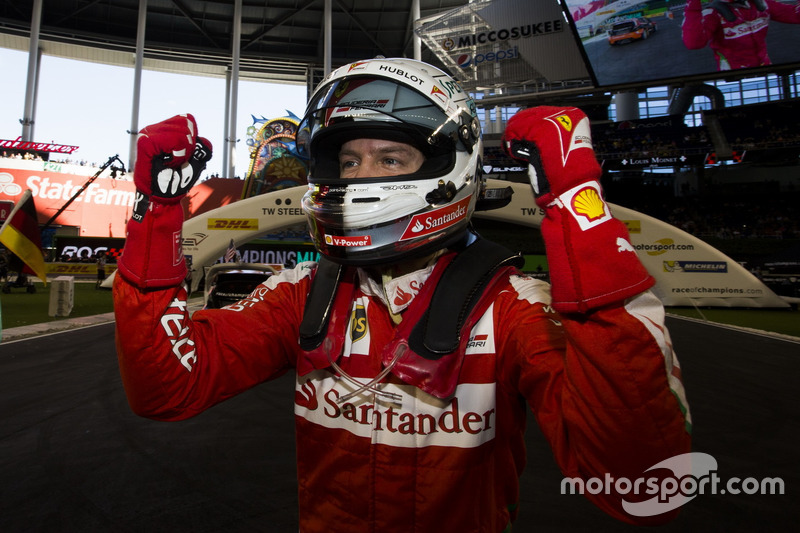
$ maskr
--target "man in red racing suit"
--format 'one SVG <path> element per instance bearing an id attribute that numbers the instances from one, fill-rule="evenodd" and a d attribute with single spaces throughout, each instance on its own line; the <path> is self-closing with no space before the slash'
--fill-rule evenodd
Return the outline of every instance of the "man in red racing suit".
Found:
<path id="1" fill-rule="evenodd" d="M 443 132 L 460 108 L 468 126 L 473 108 L 464 92 L 447 101 L 426 98 L 425 109 L 406 119 L 394 110 L 388 130 L 383 118 L 387 85 L 398 102 L 443 91 L 455 81 L 445 75 L 431 76 L 432 67 L 407 60 L 377 59 L 337 69 L 313 98 L 302 127 L 311 132 L 312 173 L 305 203 L 311 229 L 325 260 L 302 264 L 269 278 L 246 299 L 223 308 L 189 313 L 180 250 L 176 199 L 186 192 L 210 155 L 210 145 L 197 135 L 192 116 L 180 116 L 144 129 L 140 135 L 135 177 L 144 204 L 129 224 L 129 236 L 114 287 L 120 369 L 130 404 L 137 414 L 165 421 L 188 418 L 249 388 L 290 371 L 296 375 L 295 404 L 300 531 L 307 532 L 401 531 L 508 532 L 516 516 L 519 497 L 518 479 L 526 463 L 524 433 L 528 407 L 544 433 L 565 476 L 582 480 L 641 480 L 652 465 L 690 451 L 690 415 L 660 302 L 646 289 L 653 283 L 638 261 L 621 222 L 611 217 L 598 194 L 599 169 L 588 136 L 588 119 L 576 108 L 533 108 L 522 111 L 509 122 L 503 144 L 512 156 L 529 162 L 538 203 L 548 212 L 543 226 L 554 286 L 524 275 L 507 261 L 499 261 L 481 280 L 469 305 L 463 307 L 454 346 L 438 351 L 417 339 L 419 325 L 436 324 L 442 309 L 458 312 L 459 298 L 436 295 L 444 285 L 459 294 L 459 282 L 484 253 L 459 261 L 482 242 L 462 227 L 471 244 L 458 240 L 415 256 L 384 263 L 374 258 L 398 249 L 396 237 L 388 238 L 376 255 L 349 243 L 336 248 L 335 224 L 354 213 L 341 211 L 349 196 L 364 193 L 370 199 L 387 185 L 423 184 L 431 172 L 452 183 L 425 194 L 450 214 L 427 207 L 409 220 L 438 220 L 443 236 L 467 220 L 480 188 L 473 176 L 451 173 L 460 165 L 480 165 L 481 138 L 465 133 L 446 150 L 462 150 L 447 165 L 395 170 L 426 150 L 426 162 L 443 155 L 415 142 L 399 143 L 396 126 L 438 115 Z M 612 483 L 608 490 L 586 495 L 608 514 L 630 523 L 658 523 L 675 517 L 675 506 L 658 510 L 653 493 L 635 493 Z M 309 302 L 332 264 L 337 273 L 320 343 L 299 343 Z M 360 187 L 324 181 L 326 144 L 337 137 L 336 145 L 337 171 Z M 377 152 L 383 175 L 394 172 L 394 181 L 357 180 Z M 401 256 L 415 245 L 430 246 L 431 232 L 423 239 L 405 238 Z M 417 228 L 392 205 L 393 221 Z M 361 241 L 380 242 L 380 232 L 362 234 Z M 364 99 L 365 86 L 379 98 Z M 418 127 L 404 130 L 403 135 L 417 134 Z M 370 205 L 370 217 L 382 216 Z"/>
<path id="2" fill-rule="evenodd" d="M 785 23 L 796 24 L 800 23 L 800 2 L 793 6 L 774 0 L 718 0 L 706 5 L 705 10 L 701 6 L 701 0 L 687 0 L 682 27 L 682 38 L 685 46 L 691 50 L 701 49 L 708 45 L 713 51 L 718 71 L 770 65 L 766 41 L 770 20 Z"/>

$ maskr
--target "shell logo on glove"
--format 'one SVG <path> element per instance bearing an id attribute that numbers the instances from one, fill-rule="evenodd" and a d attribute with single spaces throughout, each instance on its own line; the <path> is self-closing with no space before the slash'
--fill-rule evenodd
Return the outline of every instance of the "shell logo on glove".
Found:
<path id="1" fill-rule="evenodd" d="M 587 217 L 589 221 L 597 220 L 605 214 L 605 205 L 596 189 L 588 187 L 578 192 L 573 198 L 572 203 L 572 207 L 575 212 L 579 214 Z"/>
<path id="2" fill-rule="evenodd" d="M 576 221 L 582 230 L 585 231 L 605 222 L 612 219 L 608 206 L 603 199 L 599 183 L 595 182 L 591 182 L 581 184 L 567 191 L 558 197 L 558 202 L 563 205 Z"/>

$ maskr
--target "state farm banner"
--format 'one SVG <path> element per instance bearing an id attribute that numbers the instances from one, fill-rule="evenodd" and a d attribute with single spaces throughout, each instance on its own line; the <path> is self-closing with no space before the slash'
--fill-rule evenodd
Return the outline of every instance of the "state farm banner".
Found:
<path id="1" fill-rule="evenodd" d="M 40 161 L 17 161 L 0 159 L 0 202 L 5 201 L 17 202 L 25 190 L 31 189 L 40 224 L 44 224 L 76 194 L 91 177 L 70 172 L 68 168 L 59 168 L 58 164 Z M 52 225 L 79 227 L 82 236 L 92 236 L 125 237 L 125 225 L 134 199 L 135 189 L 133 182 L 101 175 L 82 192 L 59 216 Z M 88 168 L 95 172 L 99 169 Z"/>
<path id="2" fill-rule="evenodd" d="M 443 14 L 416 21 L 415 31 L 426 45 L 469 90 L 546 82 L 551 83 L 579 80 L 589 84 L 590 76 L 573 33 L 557 0 L 486 0 L 472 3 Z"/>
<path id="3" fill-rule="evenodd" d="M 7 200 L 2 200 L 0 203 L 0 224 L 4 223 L 10 214 L 14 207 L 14 202 Z M 0 187 L 2 187 L 2 183 L 0 183 Z"/>

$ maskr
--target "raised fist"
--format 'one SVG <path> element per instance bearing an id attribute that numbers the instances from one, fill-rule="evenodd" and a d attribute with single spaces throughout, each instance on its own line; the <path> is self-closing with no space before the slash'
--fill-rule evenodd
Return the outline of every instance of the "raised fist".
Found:
<path id="1" fill-rule="evenodd" d="M 126 226 L 126 241 L 124 251 L 118 262 L 118 271 L 129 282 L 142 289 L 151 289 L 175 286 L 183 281 L 188 273 L 182 247 L 183 210 L 179 202 L 200 176 L 212 154 L 211 142 L 197 135 L 197 126 L 193 115 L 179 115 L 142 129 L 137 140 L 137 155 L 134 171 L 136 190 L 132 214 Z"/>
<path id="2" fill-rule="evenodd" d="M 573 107 L 540 106 L 522 110 L 509 119 L 502 141 L 503 148 L 510 157 L 529 163 L 529 177 L 539 204 L 548 204 L 552 199 L 582 183 L 598 180 L 601 174 L 601 169 L 596 159 L 592 145 L 589 119 L 580 109 Z"/>
<path id="3" fill-rule="evenodd" d="M 601 170 L 592 147 L 589 119 L 578 108 L 541 106 L 520 111 L 510 119 L 503 136 L 503 147 L 510 156 L 529 163 L 529 176 L 538 205 L 546 211 L 540 228 L 546 245 L 552 288 L 552 304 L 560 312 L 586 312 L 606 305 L 618 303 L 653 286 L 653 280 L 639 261 L 624 224 L 613 217 L 604 199 L 599 181 Z"/>
<path id="4" fill-rule="evenodd" d="M 178 115 L 164 121 L 146 127 L 141 130 L 137 142 L 137 155 L 134 176 L 137 191 L 156 202 L 165 203 L 178 202 L 189 190 L 197 180 L 212 156 L 212 145 L 207 139 L 197 136 L 197 124 L 192 114 Z"/>

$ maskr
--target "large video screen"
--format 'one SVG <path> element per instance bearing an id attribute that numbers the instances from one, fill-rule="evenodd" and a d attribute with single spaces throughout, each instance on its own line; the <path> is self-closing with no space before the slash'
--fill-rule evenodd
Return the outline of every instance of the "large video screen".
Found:
<path id="1" fill-rule="evenodd" d="M 736 71 L 741 74 L 760 73 L 784 66 L 800 67 L 800 11 L 795 0 L 727 0 L 701 1 L 698 9 L 687 9 L 687 5 L 696 1 L 675 0 L 566 0 L 566 5 L 597 84 L 602 87 L 621 86 L 675 79 L 723 77 L 725 71 Z"/>

